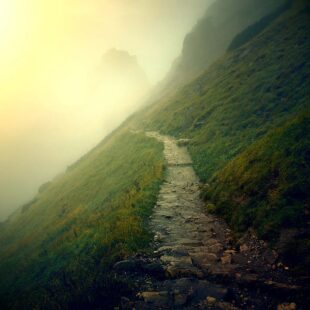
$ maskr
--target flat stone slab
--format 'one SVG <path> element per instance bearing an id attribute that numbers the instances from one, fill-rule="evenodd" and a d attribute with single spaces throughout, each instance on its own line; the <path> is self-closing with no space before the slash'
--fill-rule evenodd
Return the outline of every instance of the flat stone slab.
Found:
<path id="1" fill-rule="evenodd" d="M 158 306 L 167 304 L 169 300 L 169 296 L 167 291 L 162 291 L 158 292 L 156 291 L 153 291 L 149 292 L 144 292 L 140 293 L 140 297 L 147 303 L 155 304 Z"/>
<path id="2" fill-rule="evenodd" d="M 165 263 L 171 263 L 175 265 L 177 264 L 180 265 L 184 265 L 191 266 L 192 264 L 192 260 L 190 256 L 171 256 L 165 255 L 160 257 L 160 260 Z"/>

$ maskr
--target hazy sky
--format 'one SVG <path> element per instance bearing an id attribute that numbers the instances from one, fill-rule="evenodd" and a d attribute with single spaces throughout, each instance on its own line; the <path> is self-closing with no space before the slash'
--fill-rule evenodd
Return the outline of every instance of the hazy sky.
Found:
<path id="1" fill-rule="evenodd" d="M 107 96 L 97 89 L 104 89 L 97 70 L 101 65 L 102 55 L 111 48 L 128 51 L 131 55 L 136 55 L 139 65 L 145 72 L 150 84 L 154 84 L 162 78 L 168 70 L 174 58 L 180 53 L 184 36 L 202 15 L 210 0 L 10 0 L 0 0 L 0 168 L 0 220 L 5 218 L 13 209 L 30 199 L 36 192 L 39 185 L 51 179 L 92 147 L 133 110 L 133 102 L 139 99 L 140 93 L 129 89 L 123 92 L 123 97 L 114 97 L 112 92 Z"/>

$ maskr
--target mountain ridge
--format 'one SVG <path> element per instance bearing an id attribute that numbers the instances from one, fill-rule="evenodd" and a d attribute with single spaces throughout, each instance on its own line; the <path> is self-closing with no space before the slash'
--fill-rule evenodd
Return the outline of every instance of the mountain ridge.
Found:
<path id="1" fill-rule="evenodd" d="M 308 56 L 310 52 L 309 6 L 306 1 L 295 1 L 290 11 L 283 14 L 262 32 L 244 45 L 222 56 L 201 75 L 180 90 L 144 108 L 132 116 L 92 151 L 71 167 L 65 175 L 52 182 L 22 214 L 17 215 L 1 227 L 0 249 L 0 300 L 6 308 L 64 306 L 68 308 L 94 306 L 111 308 L 119 302 L 120 298 L 131 294 L 133 284 L 113 275 L 111 267 L 116 262 L 136 254 L 149 253 L 152 234 L 149 228 L 149 217 L 155 204 L 165 171 L 162 145 L 144 135 L 144 131 L 157 130 L 164 134 L 186 139 L 196 173 L 205 184 L 202 188 L 207 212 L 216 212 L 226 218 L 239 234 L 253 227 L 264 232 L 276 229 L 279 233 L 283 226 L 272 226 L 273 222 L 263 222 L 261 214 L 247 217 L 243 195 L 248 195 L 248 190 L 263 206 L 258 213 L 268 212 L 270 206 L 276 206 L 272 211 L 276 220 L 290 207 L 282 191 L 276 192 L 265 179 L 270 180 L 265 161 L 274 158 L 277 165 L 282 162 L 289 177 L 285 176 L 281 186 L 295 176 L 296 184 L 303 184 L 306 171 L 303 166 L 288 170 L 291 160 L 289 156 L 295 150 L 302 150 L 293 159 L 302 159 L 307 163 L 308 145 L 306 137 L 300 134 L 301 128 L 307 128 L 308 118 L 300 115 L 309 110 L 310 65 Z M 301 246 L 310 239 L 307 234 L 296 242 L 301 244 L 295 249 L 304 256 L 303 266 L 295 272 L 304 275 L 308 262 L 309 248 Z M 270 149 L 270 143 L 284 139 L 292 127 L 294 134 L 286 140 L 288 153 L 281 149 L 281 143 L 274 143 L 274 149 Z M 306 226 L 305 218 L 300 215 L 307 210 L 297 196 L 298 211 L 294 216 Z M 264 182 L 257 190 L 255 182 L 245 189 L 244 181 L 248 173 L 252 174 L 255 170 L 253 181 Z M 295 263 L 292 246 L 288 244 L 285 254 L 288 262 Z M 256 190 L 265 192 L 274 205 L 265 204 L 264 197 L 256 196 Z M 263 169 L 254 170 L 258 161 Z M 266 241 L 273 242 L 272 238 L 267 233 Z M 230 219 L 231 212 L 236 212 L 236 218 Z M 239 176 L 237 183 L 234 177 L 235 173 Z M 283 209 L 276 207 L 282 203 Z"/>
<path id="2" fill-rule="evenodd" d="M 191 32 L 185 37 L 181 54 L 174 62 L 168 74 L 155 91 L 159 93 L 167 94 L 171 91 L 177 90 L 201 74 L 214 62 L 225 53 L 234 37 L 242 31 L 248 26 L 256 22 L 261 18 L 281 6 L 287 0 L 262 1 L 252 0 L 250 1 L 238 0 L 232 1 L 215 1 L 207 10 L 205 14 L 197 23 Z"/>
<path id="3" fill-rule="evenodd" d="M 309 64 L 307 56 L 310 52 L 309 39 L 309 9 L 305 1 L 295 1 L 290 11 L 283 14 L 270 26 L 248 43 L 234 51 L 229 52 L 215 63 L 201 76 L 186 86 L 174 96 L 160 101 L 136 116 L 142 127 L 148 130 L 158 130 L 163 134 L 167 134 L 181 138 L 190 139 L 188 147 L 194 163 L 194 167 L 201 180 L 205 182 L 211 182 L 214 175 L 224 173 L 226 166 L 237 157 L 242 155 L 247 149 L 272 132 L 281 128 L 288 122 L 293 121 L 299 115 L 307 114 L 309 110 Z M 285 203 L 277 212 L 276 216 L 283 217 L 277 225 L 271 218 L 264 224 L 264 219 L 252 218 L 248 223 L 246 213 L 238 213 L 244 218 L 239 220 L 239 226 L 234 226 L 236 231 L 244 231 L 242 227 L 249 228 L 254 222 L 262 237 L 264 229 L 265 237 L 272 231 L 267 239 L 273 239 L 290 216 L 297 216 L 300 221 L 303 217 L 303 212 L 307 212 L 307 204 L 302 204 L 302 199 L 310 200 L 303 190 L 302 196 L 295 198 L 301 205 L 297 215 L 289 212 L 284 215 Z M 228 205 L 228 200 L 218 198 L 207 186 L 205 195 L 207 199 L 213 198 L 221 204 L 218 209 L 220 214 L 226 214 L 226 220 L 232 224 L 235 220 L 231 220 L 227 212 L 223 206 Z M 296 172 L 288 166 L 287 171 L 294 174 L 300 188 L 304 188 L 306 170 L 299 167 Z M 299 142 L 304 152 L 300 159 L 307 163 L 307 151 L 309 144 L 305 137 L 298 136 L 301 141 L 291 140 L 292 145 L 297 146 Z M 283 162 L 293 160 L 282 152 Z M 304 263 L 309 260 L 304 248 Z M 288 182 L 292 183 L 292 175 L 287 175 Z M 224 198 L 227 190 L 222 183 Z M 212 187 L 222 188 L 219 182 Z M 252 184 L 251 191 L 255 192 L 255 184 Z M 278 200 L 285 199 L 280 193 Z M 260 197 L 257 201 L 262 201 L 266 198 Z M 302 221 L 306 226 L 306 217 Z M 306 119 L 297 126 L 302 126 Z M 268 204 L 263 212 L 268 211 Z M 298 221 L 292 226 L 296 228 Z M 281 152 L 279 147 L 275 152 Z M 261 183 L 258 187 L 263 188 Z"/>

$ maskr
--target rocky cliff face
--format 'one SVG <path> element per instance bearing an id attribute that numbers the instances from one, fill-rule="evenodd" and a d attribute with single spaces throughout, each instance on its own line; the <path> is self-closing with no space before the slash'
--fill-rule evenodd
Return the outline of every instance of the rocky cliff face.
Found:
<path id="1" fill-rule="evenodd" d="M 179 88 L 204 71 L 207 67 L 224 54 L 234 37 L 250 25 L 256 22 L 266 15 L 273 11 L 287 1 L 285 0 L 218 0 L 207 10 L 204 16 L 196 25 L 190 33 L 185 38 L 181 55 L 175 61 L 168 75 L 161 84 L 159 88 L 165 93 Z"/>
<path id="2" fill-rule="evenodd" d="M 103 102 L 109 103 L 113 102 L 113 106 L 117 106 L 116 110 L 111 109 L 113 113 L 118 114 L 125 111 L 127 115 L 133 112 L 143 100 L 144 97 L 149 90 L 150 84 L 144 71 L 139 64 L 136 56 L 130 54 L 126 51 L 115 49 L 110 49 L 102 56 L 101 63 L 97 66 L 94 91 L 99 99 Z M 108 104 L 107 108 L 111 108 L 111 104 Z"/>

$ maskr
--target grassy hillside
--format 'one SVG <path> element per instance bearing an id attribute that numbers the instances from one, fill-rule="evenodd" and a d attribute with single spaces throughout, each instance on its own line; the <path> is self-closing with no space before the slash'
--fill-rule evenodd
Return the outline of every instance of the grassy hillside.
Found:
<path id="1" fill-rule="evenodd" d="M 142 135 L 130 133 L 123 130 L 119 130 L 76 164 L 71 167 L 68 172 L 43 188 L 33 202 L 23 207 L 3 225 L 0 240 L 0 301 L 13 308 L 60 308 L 73 307 L 78 304 L 86 306 L 90 304 L 95 305 L 98 301 L 103 306 L 108 299 L 108 305 L 113 304 L 113 297 L 117 298 L 117 289 L 120 295 L 125 287 L 116 279 L 110 279 L 109 266 L 117 260 L 125 257 L 135 252 L 147 249 L 151 237 L 147 227 L 147 221 L 155 202 L 163 172 L 163 164 L 162 145 Z"/>
<path id="2" fill-rule="evenodd" d="M 307 204 L 308 178 L 310 174 L 309 158 L 310 144 L 310 137 L 304 133 L 310 132 L 310 120 L 309 115 L 297 117 L 271 132 L 263 138 L 259 140 L 226 165 L 223 169 L 216 173 L 210 181 L 207 193 L 208 199 L 216 203 L 217 211 L 238 231 L 243 231 L 252 226 L 256 229 L 261 237 L 266 238 L 277 236 L 282 228 L 301 227 L 302 223 L 306 223 L 305 219 L 310 210 Z"/>
<path id="3" fill-rule="evenodd" d="M 286 247 L 280 249 L 288 263 L 292 263 L 294 269 L 299 273 L 309 273 L 310 267 L 310 231 L 309 227 L 310 219 L 309 199 L 310 151 L 310 138 L 308 134 L 310 130 L 310 116 L 308 112 L 289 121 L 282 126 L 274 130 L 248 148 L 213 176 L 205 192 L 206 199 L 215 204 L 215 212 L 225 218 L 237 232 L 244 232 L 252 226 L 258 233 L 259 237 L 270 240 L 277 240 L 284 231 L 292 230 L 293 234 L 285 234 Z M 291 259 L 296 257 L 296 253 L 299 253 L 297 261 Z"/>
<path id="4" fill-rule="evenodd" d="M 241 47 L 229 52 L 212 66 L 202 75 L 176 94 L 148 108 L 136 115 L 145 128 L 183 138 L 191 139 L 189 147 L 196 171 L 203 182 L 211 183 L 205 195 L 217 205 L 217 211 L 231 223 L 237 232 L 243 232 L 250 227 L 254 227 L 261 237 L 271 240 L 281 235 L 281 231 L 287 228 L 294 228 L 300 231 L 307 226 L 306 208 L 309 204 L 309 195 L 305 190 L 309 183 L 309 140 L 305 138 L 309 130 L 309 118 L 299 116 L 309 113 L 310 90 L 310 9 L 307 1 L 294 1 L 291 9 L 283 14 L 246 44 Z M 309 253 L 309 246 L 300 253 Z"/>
<path id="5" fill-rule="evenodd" d="M 196 170 L 202 180 L 206 181 L 217 171 L 270 130 L 278 127 L 286 120 L 308 106 L 309 101 L 310 75 L 310 35 L 309 10 L 299 10 L 293 9 L 252 41 L 240 48 L 228 53 L 212 66 L 204 74 L 180 91 L 176 95 L 162 101 L 138 115 L 141 119 L 144 127 L 161 131 L 178 137 L 191 138 L 190 150 Z"/>
<path id="6" fill-rule="evenodd" d="M 294 241 L 297 248 L 288 243 L 285 248 L 287 259 L 295 264 L 294 250 L 305 258 L 301 273 L 308 265 L 309 259 L 308 216 L 309 198 L 307 193 L 309 170 L 309 141 L 306 134 L 309 130 L 310 74 L 310 9 L 307 1 L 295 0 L 291 9 L 280 16 L 240 47 L 230 51 L 209 68 L 206 72 L 174 95 L 163 99 L 133 116 L 125 124 L 91 152 L 69 168 L 67 172 L 52 182 L 42 186 L 36 198 L 10 217 L 8 221 L 0 226 L 0 308 L 44 309 L 101 307 L 108 308 L 128 289 L 121 279 L 112 277 L 109 271 L 114 262 L 139 251 L 147 251 L 150 238 L 147 222 L 156 198 L 164 171 L 162 145 L 142 134 L 136 134 L 126 130 L 127 125 L 133 129 L 155 130 L 178 137 L 190 139 L 189 149 L 194 162 L 194 166 L 201 180 L 208 184 L 205 191 L 206 199 L 215 204 L 215 211 L 224 216 L 238 233 L 254 226 L 260 236 L 273 241 L 286 229 L 293 229 L 299 233 Z"/>
<path id="7" fill-rule="evenodd" d="M 239 47 L 245 44 L 255 37 L 257 35 L 260 33 L 270 25 L 271 25 L 273 21 L 290 8 L 294 1 L 293 0 L 289 0 L 269 14 L 265 16 L 257 22 L 252 25 L 251 25 L 245 29 L 234 38 L 227 49 L 230 51 Z"/>

